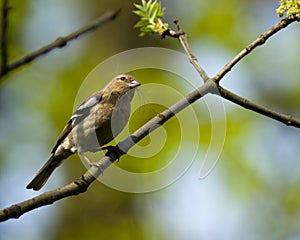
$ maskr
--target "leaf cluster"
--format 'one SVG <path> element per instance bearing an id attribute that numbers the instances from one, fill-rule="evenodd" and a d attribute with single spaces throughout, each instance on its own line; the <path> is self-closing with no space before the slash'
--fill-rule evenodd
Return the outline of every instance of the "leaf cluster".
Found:
<path id="1" fill-rule="evenodd" d="M 300 20 L 300 0 L 280 0 L 280 5 L 276 10 L 277 13 L 279 17 L 282 17 L 286 12 L 287 17 L 296 17 L 299 22 Z"/>
<path id="2" fill-rule="evenodd" d="M 136 28 L 140 28 L 140 32 L 139 36 L 141 36 L 150 35 L 154 33 L 159 33 L 161 36 L 168 28 L 168 24 L 162 22 L 162 18 L 164 14 L 165 10 L 165 8 L 161 8 L 161 3 L 154 0 L 155 1 L 149 0 L 147 3 L 145 0 L 142 0 L 140 5 L 134 2 L 134 6 L 139 10 L 134 10 L 133 13 L 134 13 L 140 17 L 140 20 L 136 23 L 134 27 Z"/>

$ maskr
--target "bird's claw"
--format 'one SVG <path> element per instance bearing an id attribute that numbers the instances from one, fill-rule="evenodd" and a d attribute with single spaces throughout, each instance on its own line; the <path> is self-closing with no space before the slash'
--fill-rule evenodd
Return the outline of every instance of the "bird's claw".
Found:
<path id="1" fill-rule="evenodd" d="M 100 148 L 103 150 L 107 150 L 108 151 L 107 154 L 111 154 L 111 153 L 116 155 L 116 158 L 119 163 L 120 156 L 121 157 L 123 154 L 124 156 L 124 151 L 123 151 L 117 146 L 108 146 Z"/>

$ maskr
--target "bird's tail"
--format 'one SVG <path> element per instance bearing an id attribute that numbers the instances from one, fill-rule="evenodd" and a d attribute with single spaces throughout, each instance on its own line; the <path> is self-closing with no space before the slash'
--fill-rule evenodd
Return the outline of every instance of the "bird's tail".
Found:
<path id="1" fill-rule="evenodd" d="M 44 164 L 42 168 L 36 173 L 34 177 L 26 187 L 28 189 L 38 190 L 42 188 L 52 173 L 62 162 L 64 158 L 61 156 L 56 156 L 53 154 L 52 154 L 48 161 Z"/>

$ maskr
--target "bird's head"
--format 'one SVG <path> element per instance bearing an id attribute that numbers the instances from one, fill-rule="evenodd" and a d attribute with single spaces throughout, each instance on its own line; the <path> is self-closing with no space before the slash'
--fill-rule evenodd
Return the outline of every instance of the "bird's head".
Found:
<path id="1" fill-rule="evenodd" d="M 112 79 L 106 86 L 103 91 L 105 91 L 103 93 L 104 95 L 108 95 L 110 97 L 116 97 L 118 98 L 131 91 L 133 96 L 134 90 L 135 88 L 141 85 L 133 76 L 125 74 L 121 75 L 119 75 Z"/>

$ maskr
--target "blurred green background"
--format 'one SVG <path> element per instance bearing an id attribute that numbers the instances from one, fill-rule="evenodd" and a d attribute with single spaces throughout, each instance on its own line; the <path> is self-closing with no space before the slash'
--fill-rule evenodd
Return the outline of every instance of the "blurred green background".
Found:
<path id="1" fill-rule="evenodd" d="M 171 184 L 157 191 L 139 194 L 122 192 L 108 187 L 98 181 L 94 182 L 86 193 L 75 197 L 71 197 L 23 215 L 20 219 L 8 221 L 0 224 L 0 240 L 21 239 L 43 239 L 47 240 L 70 239 L 265 239 L 300 239 L 300 131 L 224 101 L 226 112 L 226 139 L 223 150 L 215 168 L 203 179 L 199 179 L 199 171 L 210 141 L 211 127 L 208 110 L 202 100 L 193 105 L 193 110 L 198 114 L 201 137 L 197 158 L 185 173 Z M 117 0 L 111 1 L 47 0 L 25 1 L 11 0 L 9 20 L 9 52 L 11 61 L 15 60 L 61 36 L 65 36 L 108 10 L 122 8 L 121 14 L 114 20 L 97 30 L 70 43 L 64 48 L 56 50 L 9 74 L 0 88 L 0 208 L 5 207 L 32 197 L 38 194 L 24 188 L 33 175 L 46 160 L 57 137 L 73 110 L 75 98 L 83 80 L 95 66 L 113 55 L 136 47 L 162 47 L 184 52 L 176 39 L 161 39 L 156 36 L 140 38 L 138 30 L 132 28 L 138 18 L 132 14 L 133 2 Z M 263 32 L 279 21 L 275 11 L 279 1 L 218 0 L 214 1 L 194 0 L 180 1 L 161 1 L 166 8 L 165 21 L 171 23 L 176 17 L 188 35 L 192 49 L 208 73 L 213 76 L 237 53 Z M 298 22 L 272 37 L 264 46 L 257 49 L 235 67 L 225 78 L 221 84 L 231 90 L 256 102 L 285 113 L 300 117 L 299 98 L 300 92 L 299 69 L 300 43 L 300 30 Z M 122 157 L 117 166 L 135 172 L 153 171 L 167 164 L 180 142 L 178 118 L 173 118 L 165 127 L 167 138 L 166 143 L 158 154 L 148 159 L 133 159 L 128 156 Z M 77 155 L 66 161 L 54 174 L 41 192 L 61 186 L 79 177 L 85 170 Z M 132 72 L 142 84 L 159 83 L 172 86 L 185 95 L 191 90 L 180 83 L 181 78 L 163 71 L 147 70 Z M 161 105 L 149 104 L 135 111 L 129 129 L 133 131 L 152 116 L 165 108 Z M 109 79 L 99 77 L 99 86 L 94 86 L 93 91 L 101 89 Z M 147 103 L 147 90 L 134 98 Z M 147 137 L 139 146 L 147 145 L 151 140 Z M 192 136 L 195 127 L 191 124 L 189 130 Z M 187 147 L 181 150 L 187 154 L 191 150 Z"/>

